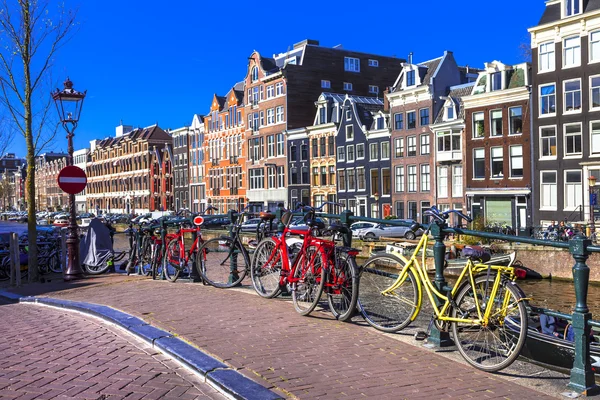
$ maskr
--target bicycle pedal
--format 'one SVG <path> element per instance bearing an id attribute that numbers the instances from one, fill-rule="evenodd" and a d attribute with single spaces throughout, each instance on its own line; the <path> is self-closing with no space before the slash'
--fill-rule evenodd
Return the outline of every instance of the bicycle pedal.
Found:
<path id="1" fill-rule="evenodd" d="M 427 339 L 429 335 L 425 332 L 424 331 L 420 331 L 416 333 L 415 332 L 414 339 L 418 341 L 423 341 Z"/>

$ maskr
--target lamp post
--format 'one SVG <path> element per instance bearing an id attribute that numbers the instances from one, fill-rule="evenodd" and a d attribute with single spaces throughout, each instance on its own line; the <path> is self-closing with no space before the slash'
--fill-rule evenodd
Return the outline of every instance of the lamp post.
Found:
<path id="1" fill-rule="evenodd" d="M 373 197 L 375 201 L 377 209 L 377 215 L 373 217 L 375 218 L 380 218 L 379 214 L 380 212 L 379 201 L 380 197 L 378 193 L 377 192 L 373 194 Z"/>
<path id="2" fill-rule="evenodd" d="M 595 192 L 596 177 L 590 174 L 588 179 L 589 187 L 589 193 L 590 215 L 590 222 L 589 226 L 590 232 L 588 236 L 589 237 L 594 234 L 595 228 L 595 221 L 594 208 L 597 204 L 597 196 Z"/>
<path id="3" fill-rule="evenodd" d="M 73 89 L 73 84 L 68 77 L 64 83 L 64 89 L 61 91 L 57 90 L 51 93 L 53 99 L 56 105 L 60 118 L 63 127 L 67 133 L 68 145 L 68 155 L 67 165 L 73 166 L 73 142 L 74 132 L 77 126 L 86 92 L 79 92 Z M 66 241 L 68 254 L 66 267 L 63 271 L 63 277 L 65 281 L 80 279 L 84 277 L 79 258 L 79 244 L 78 229 L 76 221 L 75 200 L 75 194 L 69 194 L 69 206 L 70 214 L 68 232 L 69 230 L 69 236 Z"/>

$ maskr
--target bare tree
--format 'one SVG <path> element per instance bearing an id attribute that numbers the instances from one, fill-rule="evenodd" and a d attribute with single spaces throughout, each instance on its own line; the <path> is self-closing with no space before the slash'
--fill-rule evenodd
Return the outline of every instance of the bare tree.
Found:
<path id="1" fill-rule="evenodd" d="M 28 219 L 29 261 L 29 282 L 39 280 L 37 265 L 35 190 L 35 156 L 56 134 L 57 127 L 50 122 L 52 101 L 48 85 L 51 81 L 50 71 L 57 52 L 68 40 L 75 27 L 75 12 L 64 9 L 64 3 L 51 8 L 52 0 L 0 0 L 0 102 L 8 112 L 8 117 L 16 130 L 24 136 L 27 149 L 27 174 L 26 187 Z"/>

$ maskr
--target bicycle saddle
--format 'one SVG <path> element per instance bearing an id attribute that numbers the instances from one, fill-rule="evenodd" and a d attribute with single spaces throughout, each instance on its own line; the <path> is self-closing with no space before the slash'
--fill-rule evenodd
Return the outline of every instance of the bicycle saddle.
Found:
<path id="1" fill-rule="evenodd" d="M 341 233 L 341 234 L 345 234 L 349 232 L 349 229 L 343 225 L 339 223 L 335 222 L 332 222 L 329 227 L 329 230 Z"/>
<path id="2" fill-rule="evenodd" d="M 260 212 L 259 214 L 259 218 L 265 221 L 271 221 L 275 219 L 275 214 L 274 214 L 267 212 Z"/>
<path id="3" fill-rule="evenodd" d="M 488 262 L 491 258 L 491 254 L 485 249 L 479 246 L 465 246 L 461 253 L 465 257 L 478 260 L 483 263 Z"/>

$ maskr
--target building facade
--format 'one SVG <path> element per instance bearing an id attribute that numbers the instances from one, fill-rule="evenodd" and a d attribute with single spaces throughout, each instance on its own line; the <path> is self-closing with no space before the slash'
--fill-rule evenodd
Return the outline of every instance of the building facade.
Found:
<path id="1" fill-rule="evenodd" d="M 116 135 L 102 140 L 94 140 L 90 142 L 90 161 L 87 167 L 88 173 L 87 200 L 89 210 L 95 210 L 95 214 L 108 213 L 125 213 L 138 214 L 169 209 L 172 205 L 172 181 L 170 161 L 174 158 L 170 155 L 172 139 L 170 135 L 156 125 L 145 128 L 136 128 L 120 125 L 116 130 Z"/>
<path id="2" fill-rule="evenodd" d="M 534 153 L 533 151 L 535 195 L 533 207 L 535 225 L 557 220 L 586 221 L 600 218 L 597 205 L 590 206 L 590 190 L 599 190 L 589 187 L 588 179 L 590 175 L 600 178 L 600 2 L 588 0 L 555 0 L 546 2 L 546 7 L 537 26 L 530 28 L 532 56 L 532 106 Z"/>
<path id="3" fill-rule="evenodd" d="M 183 208 L 188 209 L 190 206 L 189 197 L 190 193 L 189 166 L 189 127 L 183 127 L 168 132 L 172 135 L 173 163 L 173 188 L 174 210 L 177 211 Z"/>
<path id="4" fill-rule="evenodd" d="M 87 165 L 90 160 L 90 148 L 84 148 L 73 152 L 73 164 L 78 167 L 82 169 L 87 174 Z M 86 192 L 87 188 L 81 192 L 75 195 L 75 205 L 77 213 L 82 213 L 88 211 Z"/>
<path id="5" fill-rule="evenodd" d="M 190 208 L 192 212 L 199 213 L 205 210 L 207 201 L 206 196 L 205 167 L 204 163 L 205 157 L 204 144 L 205 128 L 204 117 L 197 113 L 193 118 L 192 123 L 189 128 L 189 190 Z"/>
<path id="6" fill-rule="evenodd" d="M 474 218 L 481 217 L 485 226 L 497 226 L 510 227 L 513 231 L 529 236 L 526 227 L 532 226 L 531 177 L 531 164 L 530 99 L 529 89 L 530 81 L 530 65 L 526 63 L 512 66 L 496 61 L 485 64 L 484 70 L 480 73 L 471 95 L 463 97 L 466 126 L 464 138 L 465 143 L 466 185 L 465 191 L 468 210 Z"/>
<path id="7" fill-rule="evenodd" d="M 36 157 L 35 174 L 36 200 L 36 209 L 40 211 L 65 211 L 68 207 L 68 194 L 60 189 L 57 182 L 58 174 L 67 164 L 68 154 L 62 153 L 58 153 L 49 152 L 40 155 Z"/>
<path id="8" fill-rule="evenodd" d="M 309 155 L 309 139 L 306 127 L 293 130 L 288 131 L 287 139 L 288 149 L 287 153 L 289 174 L 288 179 L 288 186 L 290 195 L 289 204 L 292 209 L 296 209 L 298 202 L 307 205 L 315 204 L 311 199 L 311 188 L 310 171 L 312 159 Z M 273 173 L 271 169 L 268 173 Z"/>
<path id="9" fill-rule="evenodd" d="M 243 178 L 247 175 L 246 168 L 247 150 L 244 145 L 246 132 L 243 81 L 235 85 L 224 97 L 214 95 L 209 114 L 204 118 L 205 128 L 204 152 L 206 156 L 204 163 L 204 168 L 206 172 L 205 182 L 210 204 L 218 209 L 217 213 L 227 213 L 229 209 L 240 210 L 246 206 L 246 197 L 247 181 Z"/>
<path id="10" fill-rule="evenodd" d="M 25 159 L 16 157 L 15 153 L 8 153 L 0 158 L 0 203 L 2 210 L 20 210 L 24 205 L 23 188 L 24 173 L 26 169 Z"/>

